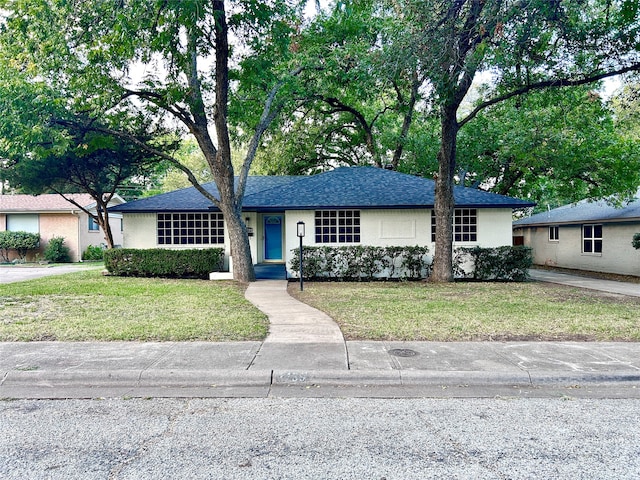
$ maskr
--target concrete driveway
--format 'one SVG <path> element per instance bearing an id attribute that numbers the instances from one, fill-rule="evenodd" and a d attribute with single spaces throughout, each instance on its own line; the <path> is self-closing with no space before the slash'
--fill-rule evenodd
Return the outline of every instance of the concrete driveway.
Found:
<path id="1" fill-rule="evenodd" d="M 47 276 L 58 275 L 84 270 L 91 267 L 76 265 L 36 266 L 11 265 L 9 266 L 0 266 L 0 284 L 18 282 L 39 278 Z"/>

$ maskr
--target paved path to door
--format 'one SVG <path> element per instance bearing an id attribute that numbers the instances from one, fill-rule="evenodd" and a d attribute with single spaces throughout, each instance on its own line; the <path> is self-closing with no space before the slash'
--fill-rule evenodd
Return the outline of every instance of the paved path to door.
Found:
<path id="1" fill-rule="evenodd" d="M 287 280 L 259 280 L 249 284 L 245 294 L 246 298 L 269 317 L 270 325 L 269 333 L 257 354 L 250 368 L 255 370 L 274 369 L 292 369 L 309 370 L 330 369 L 345 370 L 349 368 L 345 341 L 338 325 L 324 313 L 291 297 L 287 292 Z"/>

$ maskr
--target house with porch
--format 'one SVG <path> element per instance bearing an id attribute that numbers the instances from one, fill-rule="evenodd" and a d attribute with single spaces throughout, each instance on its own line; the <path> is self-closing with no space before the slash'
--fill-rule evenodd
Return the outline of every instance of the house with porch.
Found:
<path id="1" fill-rule="evenodd" d="M 514 238 L 520 238 L 523 244 L 532 247 L 533 251 L 534 264 L 560 267 L 581 270 L 628 275 L 640 276 L 640 251 L 633 249 L 632 240 L 634 234 L 640 232 L 640 190 L 635 200 L 618 208 L 605 201 L 590 202 L 586 201 L 564 206 L 518 220 L 513 225 Z"/>
<path id="2" fill-rule="evenodd" d="M 72 261 L 81 261 L 82 254 L 89 245 L 98 246 L 105 243 L 104 232 L 90 216 L 75 205 L 57 194 L 27 195 L 10 195 L 2 194 L 0 198 L 0 231 L 23 231 L 40 234 L 40 251 L 28 253 L 27 261 L 35 260 L 37 253 L 41 255 L 50 239 L 54 237 L 64 237 L 65 245 L 69 248 Z M 122 228 L 122 216 L 115 213 L 111 217 L 110 222 L 115 244 L 122 244 L 123 239 Z M 96 203 L 89 194 L 68 194 L 67 196 L 90 211 L 96 211 Z M 122 198 L 116 195 L 109 204 L 114 206 L 125 202 Z"/>
<path id="3" fill-rule="evenodd" d="M 433 180 L 372 167 L 343 167 L 313 176 L 252 176 L 248 177 L 243 206 L 243 216 L 247 227 L 254 264 L 277 263 L 289 265 L 293 250 L 298 247 L 297 224 L 304 221 L 306 233 L 303 245 L 318 246 L 364 245 L 381 246 L 406 246 L 419 245 L 433 247 L 435 240 L 435 219 L 434 214 L 435 184 Z M 226 265 L 229 266 L 229 241 L 223 216 L 215 206 L 192 187 L 129 202 L 110 208 L 111 212 L 122 215 L 124 227 L 123 247 L 128 248 L 190 248 L 223 247 L 226 251 Z M 512 244 L 512 210 L 532 206 L 531 202 L 464 187 L 455 187 L 454 245 L 496 247 Z M 204 186 L 215 195 L 217 191 L 214 182 Z"/>

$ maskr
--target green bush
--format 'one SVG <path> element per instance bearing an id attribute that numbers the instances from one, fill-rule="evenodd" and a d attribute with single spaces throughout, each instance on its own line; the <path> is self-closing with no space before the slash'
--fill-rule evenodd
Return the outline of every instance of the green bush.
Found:
<path id="1" fill-rule="evenodd" d="M 457 249 L 454 258 L 454 269 L 457 277 L 468 278 L 483 281 L 493 280 L 504 281 L 525 281 L 528 277 L 528 270 L 533 263 L 532 251 L 531 247 L 517 246 L 502 246 L 504 247 L 488 248 L 477 247 Z M 472 271 L 467 273 L 462 266 L 466 263 L 472 264 Z"/>
<path id="2" fill-rule="evenodd" d="M 15 250 L 18 254 L 21 260 L 24 261 L 28 252 L 39 248 L 40 237 L 39 234 L 20 231 L 2 231 L 0 234 L 0 256 L 3 262 L 9 262 L 9 254 L 11 250 Z"/>
<path id="3" fill-rule="evenodd" d="M 640 233 L 635 233 L 632 240 L 632 246 L 636 249 L 640 249 Z"/>
<path id="4" fill-rule="evenodd" d="M 64 245 L 64 238 L 60 237 L 52 237 L 49 241 L 44 251 L 44 258 L 50 262 L 63 263 L 67 263 L 71 261 L 70 253 L 69 248 Z"/>
<path id="5" fill-rule="evenodd" d="M 225 251 L 221 248 L 175 250 L 163 249 L 111 249 L 104 252 L 105 267 L 111 274 L 121 276 L 180 278 L 199 278 L 208 279 L 209 273 L 222 270 Z"/>
<path id="6" fill-rule="evenodd" d="M 105 247 L 89 245 L 83 253 L 82 256 L 82 260 L 91 261 L 101 261 L 104 259 L 104 255 Z"/>
<path id="7" fill-rule="evenodd" d="M 376 279 L 418 279 L 429 276 L 431 266 L 427 247 L 414 246 L 402 247 L 382 247 L 355 245 L 351 246 L 329 247 L 303 247 L 303 273 L 305 278 L 314 279 L 328 279 L 351 280 L 359 281 Z M 299 248 L 293 250 L 293 255 L 290 263 L 291 269 L 299 275 L 300 263 Z"/>

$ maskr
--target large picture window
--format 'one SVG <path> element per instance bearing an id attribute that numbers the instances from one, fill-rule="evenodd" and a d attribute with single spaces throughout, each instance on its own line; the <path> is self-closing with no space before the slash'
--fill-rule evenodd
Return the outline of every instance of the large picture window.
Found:
<path id="1" fill-rule="evenodd" d="M 157 217 L 157 239 L 159 245 L 199 245 L 224 244 L 224 221 L 222 213 L 159 213 Z"/>
<path id="2" fill-rule="evenodd" d="M 360 211 L 356 210 L 320 210 L 315 212 L 315 243 L 360 243 Z"/>
<path id="3" fill-rule="evenodd" d="M 602 225 L 583 225 L 583 253 L 602 253 L 602 248 L 603 244 L 602 239 Z"/>
<path id="4" fill-rule="evenodd" d="M 453 226 L 453 240 L 456 242 L 477 242 L 477 209 L 454 209 Z M 436 222 L 435 211 L 431 210 L 431 241 L 436 242 Z"/>

